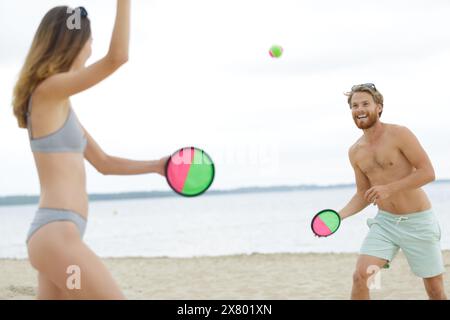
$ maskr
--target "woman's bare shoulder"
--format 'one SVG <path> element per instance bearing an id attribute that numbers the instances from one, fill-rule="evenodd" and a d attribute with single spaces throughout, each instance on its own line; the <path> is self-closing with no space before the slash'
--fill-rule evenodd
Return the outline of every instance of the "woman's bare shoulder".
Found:
<path id="1" fill-rule="evenodd" d="M 66 106 L 70 103 L 69 98 L 62 99 L 42 89 L 46 87 L 41 85 L 44 83 L 39 84 L 31 95 L 33 108 L 40 109 L 52 109 Z"/>

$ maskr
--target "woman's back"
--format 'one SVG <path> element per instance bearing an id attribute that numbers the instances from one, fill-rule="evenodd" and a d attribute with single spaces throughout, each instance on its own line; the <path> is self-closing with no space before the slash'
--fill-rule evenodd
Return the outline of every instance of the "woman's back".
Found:
<path id="1" fill-rule="evenodd" d="M 86 182 L 84 160 L 84 151 L 86 147 L 86 140 L 83 129 L 71 107 L 70 100 L 55 102 L 38 94 L 31 96 L 29 107 L 28 124 L 31 148 L 33 152 L 40 181 L 41 191 L 40 208 L 62 208 L 74 211 L 85 217 L 88 213 L 88 199 L 86 189 Z"/>

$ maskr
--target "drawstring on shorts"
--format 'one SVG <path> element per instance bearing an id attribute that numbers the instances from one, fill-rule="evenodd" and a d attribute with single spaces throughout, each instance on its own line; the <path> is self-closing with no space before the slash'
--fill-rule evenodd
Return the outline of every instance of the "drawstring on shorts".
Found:
<path id="1" fill-rule="evenodd" d="M 401 223 L 403 221 L 405 221 L 409 219 L 410 218 L 406 217 L 401 216 L 395 219 L 397 220 L 396 224 L 398 227 L 399 223 Z"/>

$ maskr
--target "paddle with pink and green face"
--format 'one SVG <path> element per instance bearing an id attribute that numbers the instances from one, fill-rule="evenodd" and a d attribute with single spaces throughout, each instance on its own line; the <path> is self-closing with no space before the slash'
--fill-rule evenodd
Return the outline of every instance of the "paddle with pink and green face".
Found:
<path id="1" fill-rule="evenodd" d="M 311 223 L 311 228 L 314 234 L 319 237 L 327 237 L 335 233 L 339 229 L 341 222 L 341 218 L 339 214 L 334 210 L 330 209 L 326 209 L 321 211 L 314 216 Z"/>
<path id="2" fill-rule="evenodd" d="M 202 150 L 194 147 L 188 147 L 179 150 L 170 157 L 166 164 L 165 172 L 167 181 L 169 185 L 176 193 L 185 197 L 194 197 L 199 196 L 207 191 L 213 183 L 215 175 L 215 166 L 210 156 Z"/>

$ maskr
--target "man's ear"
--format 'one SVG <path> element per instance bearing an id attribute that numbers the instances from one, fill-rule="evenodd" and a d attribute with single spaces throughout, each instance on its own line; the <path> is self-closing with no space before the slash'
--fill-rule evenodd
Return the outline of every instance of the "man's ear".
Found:
<path id="1" fill-rule="evenodd" d="M 383 111 L 383 105 L 379 104 L 377 104 L 378 110 L 379 111 L 378 114 Z"/>

